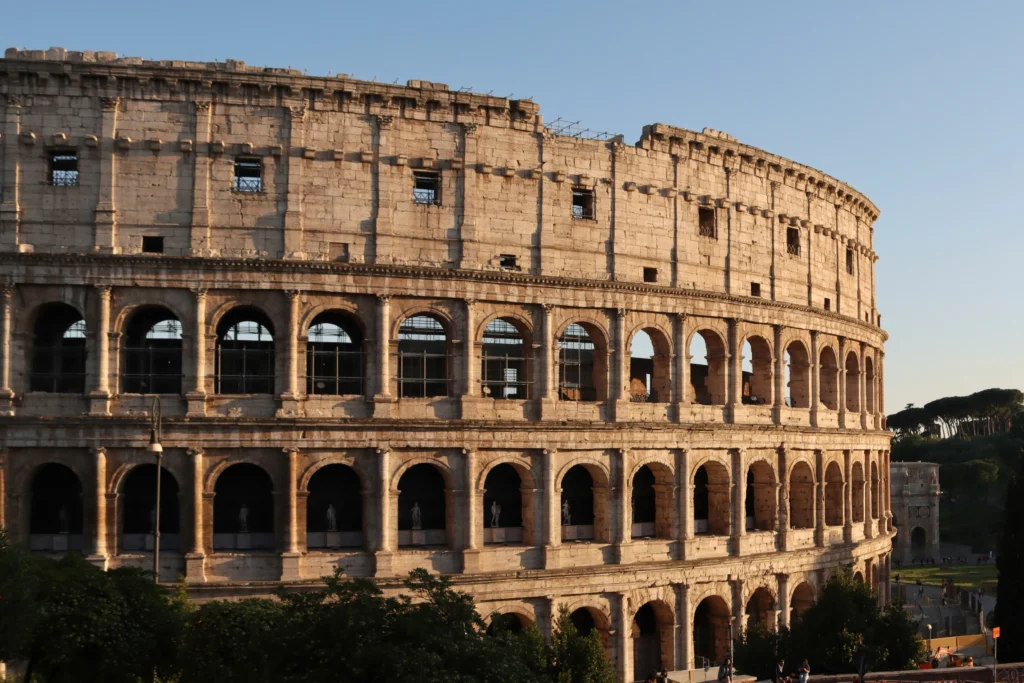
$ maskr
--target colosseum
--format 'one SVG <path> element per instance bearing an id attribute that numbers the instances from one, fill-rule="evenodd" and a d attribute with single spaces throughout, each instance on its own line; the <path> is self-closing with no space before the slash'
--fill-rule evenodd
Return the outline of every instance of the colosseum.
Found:
<path id="1" fill-rule="evenodd" d="M 155 408 L 161 408 L 160 567 L 163 582 L 183 577 L 195 599 L 268 594 L 276 585 L 313 585 L 339 566 L 348 576 L 375 577 L 390 591 L 416 566 L 450 575 L 487 618 L 549 630 L 563 604 L 581 629 L 597 629 L 622 679 L 663 666 L 675 671 L 722 659 L 733 627 L 784 625 L 812 603 L 830 572 L 848 566 L 887 599 L 893 530 L 889 502 L 889 440 L 883 421 L 883 332 L 875 303 L 873 226 L 879 211 L 865 196 L 838 179 L 709 129 L 699 133 L 659 123 L 644 127 L 638 143 L 589 138 L 545 123 L 535 102 L 477 94 L 422 80 L 399 86 L 227 62 L 154 61 L 56 49 L 8 52 L 0 67 L 2 350 L 0 371 L 0 523 L 40 554 L 80 551 L 99 566 L 153 566 L 158 462 L 149 448 Z"/>

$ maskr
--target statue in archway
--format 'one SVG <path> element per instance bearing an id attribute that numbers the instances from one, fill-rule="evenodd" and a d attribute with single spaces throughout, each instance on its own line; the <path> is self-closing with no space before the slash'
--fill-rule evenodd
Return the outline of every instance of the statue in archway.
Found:
<path id="1" fill-rule="evenodd" d="M 500 521 L 501 507 L 495 499 L 490 507 L 491 517 L 490 521 L 490 525 L 493 529 L 500 526 Z"/>
<path id="2" fill-rule="evenodd" d="M 562 524 L 566 526 L 572 526 L 570 504 L 568 500 L 564 500 L 562 506 Z"/>
<path id="3" fill-rule="evenodd" d="M 329 504 L 326 512 L 327 524 L 327 532 L 333 532 L 337 531 L 337 514 L 333 504 Z"/>
<path id="4" fill-rule="evenodd" d="M 59 533 L 64 534 L 69 533 L 69 519 L 67 510 L 65 506 L 61 506 L 58 512 Z"/>
<path id="5" fill-rule="evenodd" d="M 411 509 L 412 525 L 412 530 L 422 530 L 422 513 L 417 500 Z"/>
<path id="6" fill-rule="evenodd" d="M 248 533 L 248 522 L 249 510 L 246 504 L 243 503 L 239 511 L 238 515 L 239 533 Z"/>

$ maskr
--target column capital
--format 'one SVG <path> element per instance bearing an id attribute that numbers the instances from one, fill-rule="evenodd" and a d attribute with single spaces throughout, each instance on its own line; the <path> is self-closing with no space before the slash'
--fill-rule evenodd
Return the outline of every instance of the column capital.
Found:
<path id="1" fill-rule="evenodd" d="M 691 587 L 689 583 L 676 582 L 672 584 L 681 591 L 684 595 L 688 593 Z"/>
<path id="2" fill-rule="evenodd" d="M 106 447 L 102 446 L 98 446 L 90 449 L 91 454 L 98 458 L 107 456 L 107 451 Z"/>
<path id="3" fill-rule="evenodd" d="M 790 574 L 783 572 L 777 572 L 776 575 L 777 580 L 782 581 L 786 581 L 790 578 Z"/>
<path id="4" fill-rule="evenodd" d="M 305 105 L 295 105 L 293 106 L 288 106 L 287 108 L 293 121 L 303 121 L 306 115 L 307 109 Z"/>
<path id="5" fill-rule="evenodd" d="M 467 298 L 463 300 L 465 305 L 468 309 L 472 309 L 478 302 L 478 300 L 473 298 Z"/>
<path id="6" fill-rule="evenodd" d="M 95 288 L 101 299 L 106 300 L 110 300 L 112 286 L 103 284 L 105 285 L 95 285 Z"/>
<path id="7" fill-rule="evenodd" d="M 375 118 L 377 119 L 378 128 L 383 129 L 390 129 L 394 123 L 395 117 L 391 115 L 379 115 Z"/>
<path id="8" fill-rule="evenodd" d="M 6 97 L 6 103 L 8 108 L 17 108 L 21 106 L 21 99 L 18 95 L 7 94 Z"/>
<path id="9" fill-rule="evenodd" d="M 196 447 L 192 447 L 187 449 L 187 454 L 191 457 L 195 458 L 198 457 L 202 457 L 205 453 L 205 449 L 201 446 Z"/>
<path id="10" fill-rule="evenodd" d="M 376 296 L 378 304 L 386 304 L 390 302 L 392 298 L 392 294 L 377 294 Z"/>
<path id="11" fill-rule="evenodd" d="M 198 299 L 205 299 L 206 296 L 209 290 L 204 287 L 193 287 L 189 289 L 195 296 Z"/>
<path id="12" fill-rule="evenodd" d="M 292 454 L 299 455 L 301 451 L 299 447 L 295 446 L 288 446 L 281 449 L 282 453 L 287 454 L 285 455 L 291 456 Z"/>
<path id="13" fill-rule="evenodd" d="M 212 102 L 201 102 L 197 101 L 192 104 L 194 104 L 195 112 L 198 114 L 209 114 L 211 108 Z"/>
<path id="14" fill-rule="evenodd" d="M 543 449 L 543 451 L 542 452 L 544 456 L 549 458 L 553 457 L 557 454 L 558 450 L 559 449 Z"/>
<path id="15" fill-rule="evenodd" d="M 285 290 L 284 291 L 285 296 L 293 303 L 297 300 L 302 293 L 302 291 L 293 289 Z"/>
<path id="16" fill-rule="evenodd" d="M 545 313 L 549 313 L 555 309 L 556 305 L 552 303 L 541 303 L 540 305 L 542 309 Z"/>
<path id="17" fill-rule="evenodd" d="M 375 455 L 381 456 L 389 454 L 392 450 L 388 447 L 379 447 L 375 449 Z"/>
<path id="18" fill-rule="evenodd" d="M 623 308 L 615 308 L 614 311 L 615 315 L 620 321 L 630 313 L 629 309 Z"/>
<path id="19" fill-rule="evenodd" d="M 101 97 L 100 100 L 102 110 L 107 111 L 116 111 L 120 103 L 120 97 Z"/>
<path id="20" fill-rule="evenodd" d="M 475 453 L 475 449 L 471 448 L 467 446 L 461 449 L 461 452 L 463 456 L 467 456 L 467 457 L 472 455 Z"/>
<path id="21" fill-rule="evenodd" d="M 15 283 L 4 283 L 0 285 L 0 296 L 6 301 L 4 302 L 10 301 L 13 297 L 15 289 Z"/>
<path id="22" fill-rule="evenodd" d="M 479 131 L 479 125 L 475 123 L 463 123 L 462 128 L 464 135 L 469 138 L 475 137 Z"/>

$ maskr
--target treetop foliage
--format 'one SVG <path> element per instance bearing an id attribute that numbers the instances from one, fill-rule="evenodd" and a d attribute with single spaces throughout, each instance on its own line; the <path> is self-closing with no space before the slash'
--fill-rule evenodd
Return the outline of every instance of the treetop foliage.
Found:
<path id="1" fill-rule="evenodd" d="M 1004 523 L 997 556 L 998 582 L 998 595 L 993 624 L 1000 626 L 1002 631 L 999 646 L 999 655 L 1002 662 L 1024 660 L 1024 621 L 1020 618 L 1024 610 L 1024 588 L 1020 579 L 1024 574 L 1024 447 L 1020 455 L 1020 466 L 1017 472 L 1009 477 L 1006 499 Z"/>
<path id="2" fill-rule="evenodd" d="M 1024 393 L 1016 389 L 989 388 L 966 396 L 955 396 L 939 398 L 919 407 L 908 405 L 905 409 L 887 417 L 887 427 L 896 433 L 896 439 L 911 437 L 922 433 L 939 435 L 945 438 L 959 437 L 966 438 L 1009 432 L 1024 410 Z"/>

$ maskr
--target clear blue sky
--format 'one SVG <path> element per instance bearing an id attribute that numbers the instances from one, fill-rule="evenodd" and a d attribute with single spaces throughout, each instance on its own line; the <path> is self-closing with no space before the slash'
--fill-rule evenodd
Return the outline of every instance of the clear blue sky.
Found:
<path id="1" fill-rule="evenodd" d="M 712 127 L 845 180 L 874 200 L 883 213 L 876 226 L 878 305 L 891 338 L 886 347 L 886 408 L 890 413 L 906 404 L 993 386 L 1024 388 L 1024 299 L 1017 288 L 1024 265 L 1021 199 L 1024 182 L 1024 35 L 1024 3 L 1016 2 L 558 2 L 236 2 L 7 2 L 0 27 L 0 46 L 105 50 L 153 59 L 239 59 L 251 64 L 307 69 L 310 74 L 342 73 L 389 82 L 417 78 L 537 100 L 548 122 L 560 115 L 637 141 L 644 123 L 665 122 L 697 130 Z"/>

